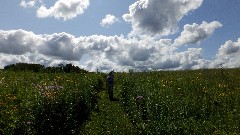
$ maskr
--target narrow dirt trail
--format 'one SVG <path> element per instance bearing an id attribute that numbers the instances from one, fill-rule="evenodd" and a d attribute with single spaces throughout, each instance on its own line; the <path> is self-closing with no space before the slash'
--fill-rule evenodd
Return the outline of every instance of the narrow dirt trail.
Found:
<path id="1" fill-rule="evenodd" d="M 103 91 L 99 93 L 100 98 L 98 104 L 98 109 L 93 111 L 91 115 L 90 114 L 90 119 L 85 123 L 81 129 L 81 135 L 100 135 L 98 134 L 105 135 L 109 134 L 114 135 L 133 135 L 137 134 L 136 130 L 130 121 L 128 117 L 124 111 L 122 110 L 121 106 L 118 101 L 110 101 L 107 96 L 106 91 Z"/>

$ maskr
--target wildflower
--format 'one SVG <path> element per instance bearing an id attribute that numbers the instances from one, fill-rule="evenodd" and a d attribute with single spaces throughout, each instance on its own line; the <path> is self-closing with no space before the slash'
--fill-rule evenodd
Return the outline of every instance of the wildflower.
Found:
<path id="1" fill-rule="evenodd" d="M 143 99 L 143 96 L 138 96 L 136 97 L 136 101 L 138 104 L 142 103 Z"/>
<path id="2" fill-rule="evenodd" d="M 18 111 L 18 109 L 15 105 L 12 109 L 15 111 Z"/>
<path id="3" fill-rule="evenodd" d="M 0 101 L 0 105 L 5 105 L 6 103 Z"/>
<path id="4" fill-rule="evenodd" d="M 217 135 L 218 133 L 218 129 L 215 127 L 214 126 L 213 135 Z"/>
<path id="5" fill-rule="evenodd" d="M 57 76 L 57 79 L 61 79 L 61 77 L 59 76 Z"/>
<path id="6" fill-rule="evenodd" d="M 45 86 L 45 89 L 54 90 L 58 90 L 63 89 L 63 87 L 58 85 L 48 85 L 50 86 Z"/>
<path id="7" fill-rule="evenodd" d="M 226 96 L 226 94 L 224 93 L 222 93 L 218 96 Z"/>
<path id="8" fill-rule="evenodd" d="M 25 124 L 30 125 L 33 123 L 30 121 L 29 121 Z"/>
<path id="9" fill-rule="evenodd" d="M 11 101 L 13 101 L 17 98 L 15 96 L 11 95 L 7 95 L 7 98 Z"/>

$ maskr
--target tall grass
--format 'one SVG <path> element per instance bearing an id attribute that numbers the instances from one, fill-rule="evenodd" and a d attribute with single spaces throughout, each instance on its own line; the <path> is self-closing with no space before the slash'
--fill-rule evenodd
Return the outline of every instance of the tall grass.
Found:
<path id="1" fill-rule="evenodd" d="M 121 74 L 118 79 L 122 82 L 117 88 L 121 93 L 121 99 L 122 105 L 126 112 L 129 116 L 134 125 L 138 128 L 139 134 L 235 134 L 240 133 L 240 79 L 239 75 L 240 71 L 239 69 L 232 69 L 230 70 L 220 69 L 218 70 L 205 70 L 189 71 L 155 72 L 143 73 Z M 139 102 L 138 96 L 142 97 Z"/>
<path id="2" fill-rule="evenodd" d="M 97 93 L 102 85 L 102 76 L 93 73 L 83 74 L 50 74 L 42 73 L 20 72 L 0 72 L 0 134 L 76 134 L 80 125 L 87 119 L 91 109 L 97 104 Z"/>
<path id="3" fill-rule="evenodd" d="M 151 72 L 139 73 L 115 73 L 114 97 L 120 98 L 120 104 L 130 120 L 137 129 L 139 134 L 236 134 L 240 133 L 240 69 L 216 69 L 212 70 L 180 71 Z M 22 72 L 0 72 L 0 134 L 78 134 L 82 123 L 87 120 L 92 109 L 97 108 L 98 96 L 98 92 L 103 89 L 104 84 L 105 74 L 88 73 L 80 74 L 66 74 L 60 73 L 55 74 Z M 120 115 L 117 120 L 121 120 Z M 100 123 L 105 121 L 99 120 Z"/>

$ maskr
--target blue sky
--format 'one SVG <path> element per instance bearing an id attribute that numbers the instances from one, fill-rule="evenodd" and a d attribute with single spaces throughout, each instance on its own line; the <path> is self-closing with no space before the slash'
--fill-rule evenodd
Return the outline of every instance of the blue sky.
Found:
<path id="1" fill-rule="evenodd" d="M 134 2 L 133 0 L 124 3 L 120 0 L 113 1 L 111 0 L 91 0 L 88 8 L 83 14 L 76 17 L 72 19 L 65 21 L 63 19 L 45 18 L 43 19 L 36 17 L 36 13 L 37 7 L 31 8 L 24 8 L 19 5 L 21 3 L 18 1 L 2 1 L 0 12 L 1 18 L 2 18 L 0 23 L 2 31 L 3 30 L 18 29 L 22 29 L 26 30 L 31 31 L 38 34 L 48 34 L 64 32 L 77 36 L 88 36 L 96 34 L 105 35 L 112 35 L 127 34 L 130 30 L 131 26 L 125 22 L 119 23 L 114 26 L 110 28 L 104 28 L 99 25 L 100 21 L 108 14 L 112 14 L 116 16 L 121 17 L 123 14 L 128 12 L 128 6 Z M 57 0 L 50 1 L 46 0 L 44 2 L 48 8 L 54 5 Z"/>
<path id="2" fill-rule="evenodd" d="M 240 67 L 240 14 L 240 0 L 127 0 L 129 1 L 116 0 L 31 0 L 9 1 L 1 0 L 0 11 L 0 56 L 0 67 L 2 68 L 6 65 L 18 62 L 37 63 L 47 66 L 53 66 L 62 63 L 72 63 L 90 71 L 96 71 L 96 69 L 103 71 L 109 71 L 113 69 L 116 71 L 127 71 L 131 69 L 142 71 L 147 69 L 154 70 L 177 70 L 207 68 L 218 68 L 222 65 L 227 68 Z"/>

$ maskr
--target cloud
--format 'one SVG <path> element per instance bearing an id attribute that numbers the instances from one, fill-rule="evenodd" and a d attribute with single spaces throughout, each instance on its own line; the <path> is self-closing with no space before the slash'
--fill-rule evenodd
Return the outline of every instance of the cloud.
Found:
<path id="1" fill-rule="evenodd" d="M 4 66 L 6 66 L 10 64 L 22 62 L 28 62 L 27 58 L 25 56 L 21 56 L 17 55 L 19 56 L 14 55 L 4 54 L 0 53 L 0 68 L 4 68 Z"/>
<path id="2" fill-rule="evenodd" d="M 119 21 L 120 20 L 113 15 L 108 14 L 108 15 L 105 16 L 105 19 L 104 17 L 100 23 L 101 26 L 103 27 L 107 27 L 114 24 L 114 23 Z"/>
<path id="3" fill-rule="evenodd" d="M 28 52 L 34 52 L 34 46 L 32 45 L 36 45 L 41 44 L 41 40 L 38 35 L 35 35 L 34 33 L 26 31 L 19 29 L 21 30 L 16 30 L 4 31 L 0 30 L 0 53 L 11 54 L 20 55 L 24 54 Z"/>
<path id="4" fill-rule="evenodd" d="M 177 62 L 180 54 L 175 52 L 176 48 L 171 45 L 171 39 L 161 39 L 157 41 L 152 37 L 146 36 L 142 39 L 136 38 L 126 38 L 123 36 L 104 36 L 100 35 L 84 36 L 76 37 L 67 33 L 56 33 L 48 35 L 37 35 L 32 32 L 21 30 L 12 30 L 10 31 L 0 31 L 0 45 L 1 55 L 7 56 L 11 57 L 10 61 L 4 62 L 3 60 L 1 64 L 20 61 L 25 62 L 40 63 L 47 66 L 50 65 L 58 64 L 63 62 L 67 63 L 68 62 L 74 63 L 78 65 L 83 55 L 89 55 L 89 59 L 85 63 L 84 68 L 95 71 L 98 67 L 102 71 L 106 71 L 114 69 L 117 71 L 126 71 L 129 69 L 133 69 L 140 70 L 153 67 L 157 68 L 161 68 L 172 67 L 179 68 L 184 62 L 181 63 Z M 189 57 L 193 55 L 181 55 L 181 58 L 189 59 Z M 190 61 L 196 58 L 195 57 L 191 57 Z M 190 53 L 190 51 L 184 53 Z"/>
<path id="5" fill-rule="evenodd" d="M 223 66 L 225 68 L 233 68 L 240 67 L 240 37 L 236 42 L 230 41 L 232 40 L 226 41 L 223 45 L 222 44 L 218 50 L 218 53 L 216 55 L 216 59 L 211 63 L 210 67 L 219 67 Z"/>
<path id="6" fill-rule="evenodd" d="M 239 55 L 240 53 L 240 37 L 237 42 L 234 42 L 230 40 L 224 43 L 226 44 L 222 45 L 221 46 L 218 51 L 218 57 L 221 57 L 231 55 L 237 55 L 235 54 Z"/>
<path id="7" fill-rule="evenodd" d="M 25 8 L 31 8 L 35 6 L 36 2 L 35 0 L 21 0 L 20 6 L 24 7 Z"/>
<path id="8" fill-rule="evenodd" d="M 57 19 L 61 19 L 61 18 L 65 20 L 71 19 L 77 16 L 78 15 L 83 14 L 86 9 L 88 8 L 89 4 L 89 0 L 60 0 L 53 4 L 55 5 L 49 8 L 49 9 L 43 5 L 37 10 L 37 16 L 40 18 L 53 17 Z"/>
<path id="9" fill-rule="evenodd" d="M 39 54 L 40 53 L 44 55 L 54 57 L 59 59 L 70 60 L 79 60 L 82 56 L 82 52 L 76 51 L 74 49 L 76 45 L 75 37 L 69 34 L 65 33 L 55 33 L 51 35 L 46 35 L 43 37 L 44 39 L 43 43 L 44 42 L 41 46 L 37 46 L 37 50 Z"/>
<path id="10" fill-rule="evenodd" d="M 33 56 L 39 56 L 46 58 L 65 61 L 77 61 L 82 58 L 82 54 L 81 50 L 74 50 L 75 47 L 77 43 L 75 37 L 69 34 L 65 33 L 55 33 L 51 35 L 37 35 L 32 32 L 27 31 L 23 30 L 19 29 L 21 30 L 0 31 L 0 53 L 7 55 L 20 56 L 26 56 L 29 58 Z"/>
<path id="11" fill-rule="evenodd" d="M 130 55 L 133 61 L 144 61 L 148 60 L 150 56 L 150 52 L 145 48 L 132 48 L 134 49 L 130 49 L 129 52 Z"/>
<path id="12" fill-rule="evenodd" d="M 208 23 L 204 21 L 199 25 L 195 23 L 191 24 L 193 25 L 186 24 L 184 27 L 184 29 L 180 36 L 176 39 L 175 38 L 174 44 L 177 46 L 188 44 L 196 44 L 212 35 L 215 30 L 216 29 L 223 26 L 222 25 L 220 22 L 216 21 L 210 22 L 212 23 Z"/>
<path id="13" fill-rule="evenodd" d="M 128 22 L 132 23 L 132 31 L 130 35 L 144 34 L 159 35 L 168 35 L 176 32 L 178 28 L 177 26 L 177 22 L 179 21 L 186 15 L 191 11 L 200 7 L 203 1 L 204 0 L 139 0 L 132 4 L 129 8 L 129 13 L 123 15 L 123 19 Z"/>
<path id="14" fill-rule="evenodd" d="M 202 53 L 202 49 L 200 48 L 188 48 L 188 50 L 181 52 L 179 52 L 173 51 L 167 54 L 161 54 L 161 56 L 156 57 L 153 63 L 152 69 L 173 69 L 177 70 L 188 69 L 193 69 L 193 67 L 199 65 L 201 61 Z"/>
<path id="15" fill-rule="evenodd" d="M 192 69 L 220 67 L 218 66 L 223 63 L 225 67 L 235 67 L 240 66 L 240 38 L 237 42 L 229 41 L 222 45 L 219 49 L 215 60 L 207 60 L 202 57 L 203 52 L 203 48 L 190 48 L 180 51 L 173 43 L 171 39 L 157 39 L 150 36 L 146 36 L 139 38 L 132 37 L 132 38 L 127 37 L 127 38 L 122 35 L 118 36 L 109 36 L 97 35 L 76 37 L 67 33 L 58 33 L 39 35 L 29 31 L 22 30 L 0 31 L 0 67 L 17 62 L 38 63 L 47 66 L 52 66 L 57 65 L 60 63 L 72 63 L 90 71 L 96 71 L 96 69 L 107 72 L 114 69 L 116 71 L 127 71 L 131 69 L 140 71 L 148 69 L 160 70 L 173 69 L 171 70 Z M 79 64 L 84 55 L 90 56 L 83 63 Z"/>

